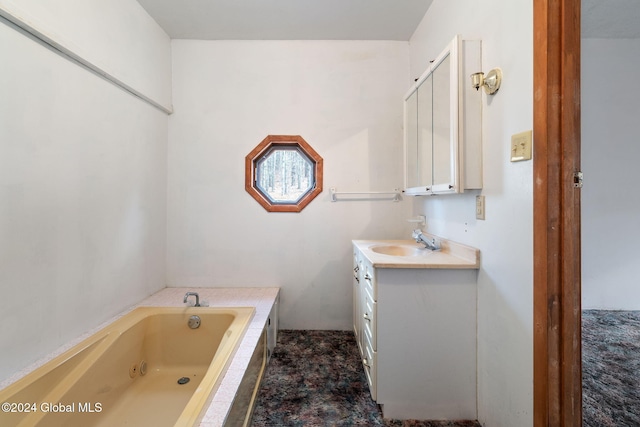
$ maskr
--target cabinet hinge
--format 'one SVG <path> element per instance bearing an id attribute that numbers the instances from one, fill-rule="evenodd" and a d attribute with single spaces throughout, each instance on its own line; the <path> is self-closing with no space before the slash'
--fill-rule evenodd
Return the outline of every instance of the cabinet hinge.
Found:
<path id="1" fill-rule="evenodd" d="M 574 188 L 582 188 L 583 186 L 583 173 L 580 171 L 576 171 L 575 173 L 574 171 L 573 184 Z"/>

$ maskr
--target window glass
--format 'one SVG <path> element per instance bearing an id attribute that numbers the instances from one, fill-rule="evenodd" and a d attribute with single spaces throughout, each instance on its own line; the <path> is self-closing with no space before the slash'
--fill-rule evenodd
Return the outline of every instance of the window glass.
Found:
<path id="1" fill-rule="evenodd" d="M 273 148 L 256 162 L 256 188 L 274 203 L 296 203 L 314 187 L 314 169 L 312 161 L 296 147 L 286 147 L 282 148 Z"/>

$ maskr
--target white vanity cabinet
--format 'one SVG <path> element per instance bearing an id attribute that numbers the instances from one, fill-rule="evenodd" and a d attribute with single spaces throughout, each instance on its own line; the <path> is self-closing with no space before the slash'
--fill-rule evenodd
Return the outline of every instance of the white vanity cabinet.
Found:
<path id="1" fill-rule="evenodd" d="M 376 397 L 376 365 L 375 361 L 376 353 L 376 340 L 377 336 L 376 329 L 377 309 L 376 296 L 374 292 L 375 276 L 375 271 L 370 261 L 365 258 L 360 251 L 354 249 L 354 280 L 353 285 L 354 317 L 353 321 L 355 335 L 372 396 L 375 401 Z"/>
<path id="2" fill-rule="evenodd" d="M 354 241 L 354 329 L 372 397 L 382 408 L 384 417 L 398 419 L 445 420 L 476 420 L 476 308 L 477 294 L 476 287 L 478 263 L 466 262 L 444 265 L 437 260 L 433 269 L 424 264 L 418 267 L 401 257 L 376 254 L 369 250 L 373 241 Z M 455 256 L 447 254 L 437 254 L 436 260 Z"/>
<path id="3" fill-rule="evenodd" d="M 363 268 L 362 260 L 362 256 L 360 252 L 355 249 L 353 253 L 354 258 L 353 279 L 353 327 L 356 340 L 360 353 L 363 352 L 362 342 L 363 330 L 362 332 L 363 322 L 363 313 L 361 308 L 362 306 L 361 298 L 362 298 L 361 284 L 363 281 L 363 276 L 362 272 Z"/>
<path id="4" fill-rule="evenodd" d="M 481 117 L 482 105 L 481 92 L 472 88 L 469 76 L 481 69 L 481 42 L 477 40 L 464 40 L 457 37 L 452 41 L 415 82 L 405 96 L 404 116 L 405 138 L 405 193 L 411 195 L 460 193 L 467 189 L 482 189 Z"/>

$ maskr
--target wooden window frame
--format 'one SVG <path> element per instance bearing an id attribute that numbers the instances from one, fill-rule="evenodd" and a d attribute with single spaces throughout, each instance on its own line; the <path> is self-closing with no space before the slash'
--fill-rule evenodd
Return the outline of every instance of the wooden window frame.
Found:
<path id="1" fill-rule="evenodd" d="M 264 139 L 245 157 L 245 189 L 263 208 L 269 212 L 300 212 L 316 197 L 323 191 L 323 158 L 299 135 L 269 135 Z M 313 163 L 315 183 L 311 190 L 294 203 L 275 203 L 269 198 L 265 196 L 261 190 L 257 188 L 257 164 L 266 154 L 270 153 L 273 149 L 279 147 L 294 148 L 307 157 Z"/>

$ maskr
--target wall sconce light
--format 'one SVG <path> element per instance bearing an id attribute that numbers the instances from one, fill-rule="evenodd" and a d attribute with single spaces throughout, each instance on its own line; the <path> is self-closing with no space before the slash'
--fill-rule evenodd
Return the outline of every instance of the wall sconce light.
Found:
<path id="1" fill-rule="evenodd" d="M 496 93 L 500 87 L 501 82 L 502 78 L 502 72 L 500 68 L 496 68 L 489 71 L 486 77 L 483 72 L 478 72 L 471 75 L 471 80 L 473 88 L 477 90 L 481 87 L 483 87 L 486 94 L 492 95 Z"/>

